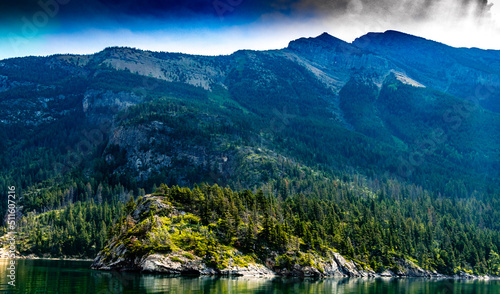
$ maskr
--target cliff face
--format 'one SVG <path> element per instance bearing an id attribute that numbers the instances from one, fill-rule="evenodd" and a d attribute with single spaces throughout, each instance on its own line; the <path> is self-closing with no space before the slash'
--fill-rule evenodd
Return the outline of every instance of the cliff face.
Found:
<path id="1" fill-rule="evenodd" d="M 216 224 L 202 225 L 197 215 L 177 209 L 165 197 L 148 195 L 139 200 L 129 215 L 114 228 L 114 234 L 106 246 L 95 259 L 92 265 L 93 269 L 149 272 L 168 274 L 208 275 L 269 276 L 332 277 L 445 277 L 439 273 L 422 269 L 412 262 L 405 260 L 397 260 L 397 271 L 387 270 L 381 273 L 376 273 L 371 269 L 347 258 L 332 250 L 320 255 L 314 252 L 296 252 L 304 258 L 300 261 L 283 261 L 283 255 L 269 249 L 265 255 L 244 252 L 231 245 L 225 245 L 214 232 Z"/>

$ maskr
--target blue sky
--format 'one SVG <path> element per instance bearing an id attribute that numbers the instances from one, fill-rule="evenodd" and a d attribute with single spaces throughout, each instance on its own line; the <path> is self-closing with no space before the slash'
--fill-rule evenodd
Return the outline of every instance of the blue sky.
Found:
<path id="1" fill-rule="evenodd" d="M 327 32 L 346 41 L 350 41 L 370 31 L 398 30 L 435 40 L 454 46 L 500 49 L 500 0 L 332 0 L 328 1 L 312 0 L 190 0 L 186 1 L 132 0 L 3 0 L 0 4 L 0 58 L 61 53 L 86 54 L 97 52 L 108 46 L 126 46 L 157 51 L 181 52 L 206 55 L 229 54 L 239 49 L 276 49 L 286 47 L 289 41 L 301 37 L 317 36 L 323 32 Z"/>

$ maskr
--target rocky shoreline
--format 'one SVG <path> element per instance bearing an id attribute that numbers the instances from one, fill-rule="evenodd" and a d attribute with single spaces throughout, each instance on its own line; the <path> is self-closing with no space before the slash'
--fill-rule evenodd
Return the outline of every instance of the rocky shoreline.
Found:
<path id="1" fill-rule="evenodd" d="M 495 279 L 499 279 L 499 277 L 473 275 L 463 272 L 459 274 L 451 276 L 441 274 L 435 271 L 424 270 L 410 261 L 404 260 L 397 261 L 400 269 L 396 271 L 387 270 L 381 273 L 377 273 L 370 269 L 364 269 L 359 265 L 352 261 L 347 260 L 341 255 L 335 252 L 330 260 L 316 260 L 317 267 L 307 266 L 303 266 L 296 264 L 290 268 L 282 269 L 276 268 L 271 260 L 267 260 L 265 265 L 256 263 L 245 266 L 238 266 L 231 261 L 227 268 L 221 269 L 208 267 L 199 257 L 192 260 L 186 258 L 181 255 L 156 253 L 139 258 L 129 259 L 123 257 L 111 263 L 105 262 L 104 256 L 100 253 L 96 258 L 91 266 L 92 269 L 101 270 L 133 271 L 147 273 L 155 273 L 173 275 L 227 276 L 264 277 L 314 277 L 318 278 L 339 277 L 368 278 L 422 278 L 484 280 Z"/>
<path id="2" fill-rule="evenodd" d="M 30 255 L 25 256 L 21 255 L 18 255 L 17 254 L 16 259 L 24 259 L 33 260 L 37 259 L 44 260 L 50 260 L 69 261 L 93 261 L 93 259 L 80 258 L 68 257 L 40 257 L 32 254 Z"/>

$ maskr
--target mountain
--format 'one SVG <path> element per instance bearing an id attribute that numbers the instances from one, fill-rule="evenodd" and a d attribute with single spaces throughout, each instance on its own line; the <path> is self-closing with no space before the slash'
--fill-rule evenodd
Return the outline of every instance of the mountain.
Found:
<path id="1" fill-rule="evenodd" d="M 497 98 L 500 93 L 500 83 L 499 79 L 500 69 L 500 50 L 487 50 L 459 48 L 455 48 L 429 40 L 394 31 L 388 31 L 384 33 L 370 33 L 355 40 L 352 44 L 358 47 L 382 55 L 394 63 L 415 79 L 427 86 L 461 98 L 475 98 L 481 106 L 496 113 L 500 111 L 499 103 Z"/>
<path id="2" fill-rule="evenodd" d="M 329 197 L 339 184 L 350 189 L 348 216 L 370 204 L 355 199 L 380 199 L 389 194 L 400 206 L 387 206 L 387 214 L 377 219 L 386 225 L 397 207 L 404 212 L 418 198 L 430 206 L 419 206 L 413 214 L 423 217 L 414 224 L 428 229 L 441 250 L 448 250 L 444 232 L 461 231 L 471 243 L 471 228 L 480 230 L 484 237 L 477 257 L 457 257 L 464 248 L 453 247 L 455 264 L 435 251 L 433 243 L 399 253 L 417 259 L 413 249 L 433 260 L 427 267 L 452 272 L 459 266 L 480 273 L 494 273 L 487 263 L 498 250 L 498 239 L 498 182 L 500 166 L 500 141 L 494 136 L 500 132 L 500 88 L 500 51 L 457 48 L 398 32 L 388 31 L 384 33 L 370 33 L 348 43 L 327 34 L 295 40 L 282 50 L 256 51 L 242 50 L 226 56 L 198 56 L 179 53 L 153 52 L 115 46 L 91 55 L 60 55 L 0 60 L 0 191 L 14 184 L 21 196 L 19 217 L 24 219 L 20 228 L 26 240 L 19 246 L 22 253 L 93 256 L 104 247 L 107 231 L 125 211 L 124 204 L 129 198 L 153 192 L 162 184 L 193 187 L 201 183 L 216 184 L 240 191 L 261 189 L 268 195 L 285 200 L 289 197 Z M 357 245 L 362 243 L 362 235 L 347 231 L 325 233 L 331 221 L 316 225 L 313 219 L 305 218 L 322 237 L 348 238 Z M 366 263 L 395 248 L 366 254 L 336 240 L 328 246 L 337 247 L 341 252 Z M 331 218 L 339 218 L 337 223 L 361 225 L 361 219 L 338 215 L 338 210 Z M 470 219 L 461 219 L 477 205 L 482 213 Z M 259 214 L 255 220 L 259 231 L 264 215 Z M 387 259 L 376 264 L 395 265 Z M 77 238 L 65 238 L 83 231 Z M 1 210 L 6 212 L 6 203 L 1 203 Z M 76 248 L 88 248 L 83 254 Z M 459 240 L 457 244 L 470 244 Z"/>

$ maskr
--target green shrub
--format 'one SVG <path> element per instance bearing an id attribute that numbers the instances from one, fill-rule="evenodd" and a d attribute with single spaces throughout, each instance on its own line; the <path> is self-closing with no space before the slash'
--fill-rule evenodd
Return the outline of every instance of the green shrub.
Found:
<path id="1" fill-rule="evenodd" d="M 240 267 L 248 267 L 248 264 L 244 258 L 245 257 L 238 256 L 236 256 L 232 259 L 234 260 L 234 264 L 235 264 Z"/>
<path id="2" fill-rule="evenodd" d="M 168 245 L 159 245 L 155 246 L 153 250 L 156 252 L 168 253 L 172 251 L 172 250 L 171 246 L 167 244 Z"/>
<path id="3" fill-rule="evenodd" d="M 183 216 L 183 220 L 189 224 L 196 225 L 200 223 L 200 218 L 194 215 L 191 214 L 187 214 Z"/>
<path id="4" fill-rule="evenodd" d="M 275 266 L 280 269 L 291 269 L 294 263 L 292 257 L 286 254 L 284 254 L 277 257 Z"/>
<path id="5" fill-rule="evenodd" d="M 156 214 L 160 217 L 164 217 L 169 216 L 172 212 L 172 208 L 168 207 L 164 208 L 163 208 L 159 210 Z"/>

